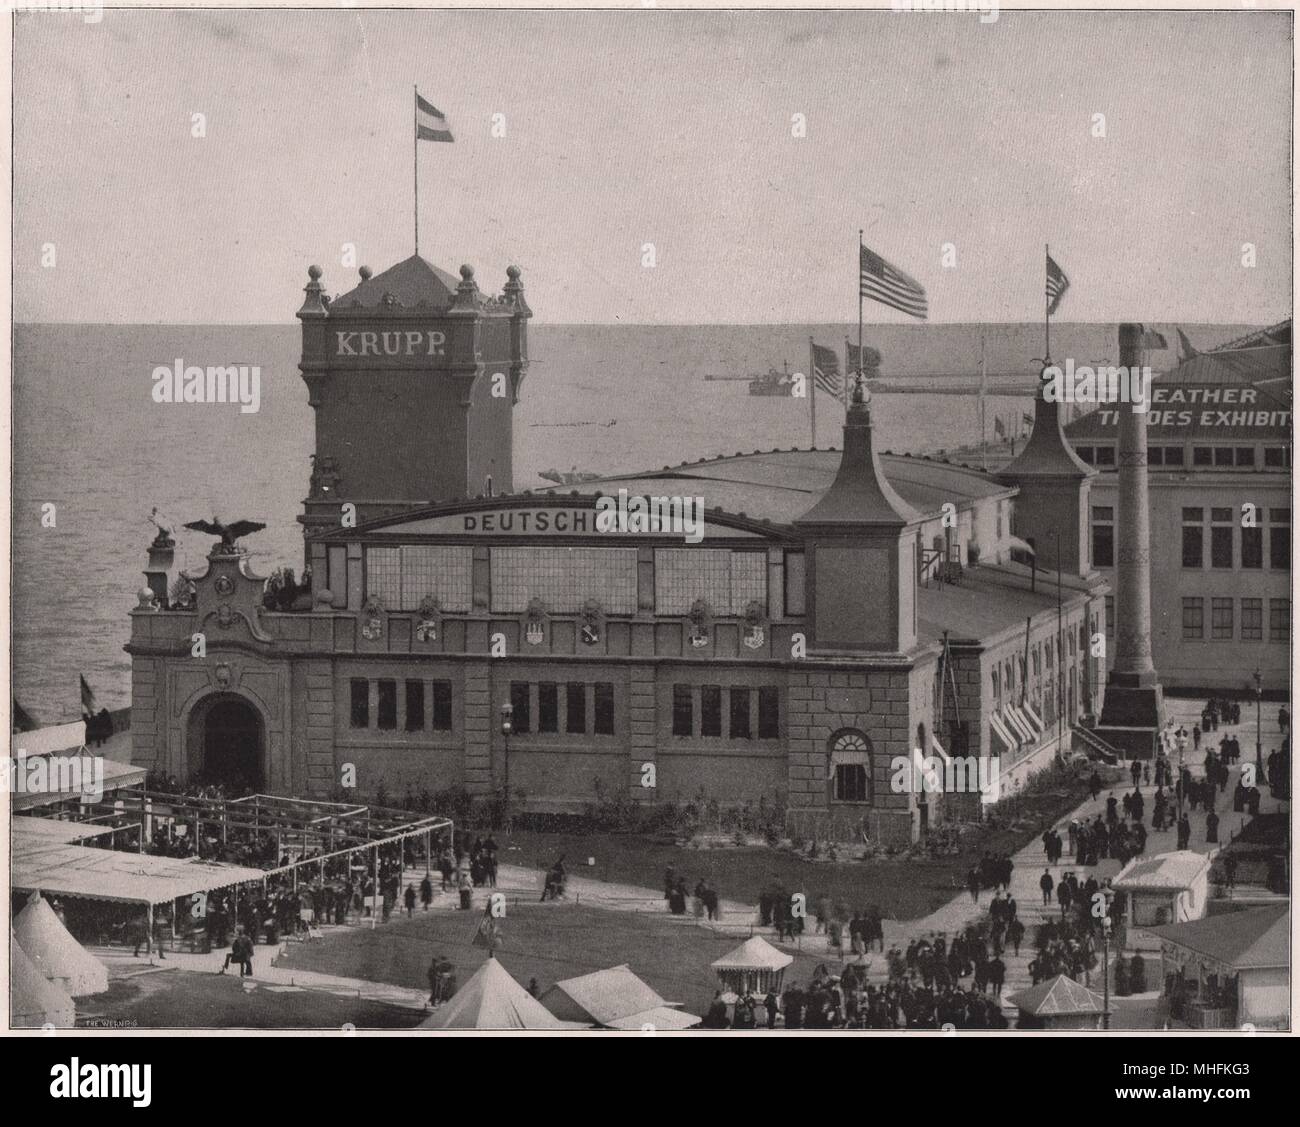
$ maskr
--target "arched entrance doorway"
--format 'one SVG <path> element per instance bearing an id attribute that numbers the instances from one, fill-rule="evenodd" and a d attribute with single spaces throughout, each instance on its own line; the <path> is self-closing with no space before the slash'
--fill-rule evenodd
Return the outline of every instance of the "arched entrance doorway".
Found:
<path id="1" fill-rule="evenodd" d="M 195 710 L 189 728 L 194 741 L 190 745 L 199 749 L 197 770 L 193 772 L 192 781 L 205 785 L 220 784 L 229 792 L 237 795 L 249 790 L 256 792 L 265 790 L 265 730 L 259 711 L 244 698 L 234 694 L 218 694 L 204 701 Z"/>

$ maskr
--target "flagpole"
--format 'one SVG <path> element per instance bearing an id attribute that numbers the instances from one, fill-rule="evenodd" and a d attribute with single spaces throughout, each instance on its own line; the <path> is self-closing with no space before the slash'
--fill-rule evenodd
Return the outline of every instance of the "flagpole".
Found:
<path id="1" fill-rule="evenodd" d="M 864 230 L 859 229 L 859 257 L 858 280 L 859 301 L 857 374 L 859 387 L 862 381 L 863 343 L 863 310 L 861 274 L 862 251 L 864 246 L 863 240 Z M 847 377 L 846 379 L 846 406 L 847 404 Z"/>
<path id="2" fill-rule="evenodd" d="M 813 338 L 810 334 L 809 338 L 810 356 L 810 371 L 808 393 L 809 397 L 810 411 L 811 446 L 815 449 L 816 445 L 816 429 L 815 406 L 816 381 L 817 372 Z"/>
<path id="3" fill-rule="evenodd" d="M 979 397 L 979 410 L 981 434 L 981 440 L 980 444 L 982 467 L 987 472 L 986 425 L 986 368 L 985 335 L 982 331 L 981 336 L 981 351 Z"/>
<path id="4" fill-rule="evenodd" d="M 1045 283 L 1045 364 L 1050 364 L 1050 323 L 1051 299 Z M 1045 243 L 1045 278 L 1047 269 L 1046 263 L 1050 258 L 1050 247 Z"/>
<path id="5" fill-rule="evenodd" d="M 417 257 L 419 252 L 418 171 L 419 131 L 418 124 L 418 86 L 414 86 L 413 115 L 413 159 L 414 181 L 414 252 Z"/>

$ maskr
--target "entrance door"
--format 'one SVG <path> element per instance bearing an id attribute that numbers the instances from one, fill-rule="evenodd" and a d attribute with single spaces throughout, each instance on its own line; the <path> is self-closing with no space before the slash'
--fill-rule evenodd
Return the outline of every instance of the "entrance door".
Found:
<path id="1" fill-rule="evenodd" d="M 203 784 L 222 784 L 228 792 L 237 795 L 250 791 L 259 792 L 264 789 L 264 732 L 260 716 L 254 707 L 240 697 L 222 697 L 210 705 L 203 719 L 203 747 L 202 764 L 197 781 Z"/>

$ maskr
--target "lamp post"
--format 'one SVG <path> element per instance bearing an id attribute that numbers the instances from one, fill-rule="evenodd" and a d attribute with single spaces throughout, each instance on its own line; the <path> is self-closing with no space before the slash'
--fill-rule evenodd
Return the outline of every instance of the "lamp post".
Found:
<path id="1" fill-rule="evenodd" d="M 1262 707 L 1262 675 L 1258 664 L 1253 674 L 1257 709 L 1256 742 L 1256 764 L 1257 774 L 1262 777 L 1263 770 L 1262 747 L 1262 723 L 1261 719 Z"/>
<path id="2" fill-rule="evenodd" d="M 503 819 L 507 832 L 509 832 L 510 820 L 510 775 L 509 740 L 513 730 L 512 720 L 513 712 L 513 705 L 507 701 L 501 708 L 501 731 L 504 743 L 503 793 Z"/>
<path id="3" fill-rule="evenodd" d="M 1109 948 L 1112 926 L 1112 921 L 1109 913 L 1110 901 L 1107 897 L 1106 904 L 1107 911 L 1102 920 L 1103 958 L 1103 998 L 1102 1027 L 1104 1031 L 1110 1029 L 1110 1014 L 1109 965 Z"/>

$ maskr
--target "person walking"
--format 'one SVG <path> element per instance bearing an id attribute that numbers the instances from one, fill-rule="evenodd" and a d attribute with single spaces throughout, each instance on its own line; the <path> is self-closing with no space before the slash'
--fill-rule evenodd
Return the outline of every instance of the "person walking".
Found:
<path id="1" fill-rule="evenodd" d="M 427 872 L 420 885 L 420 899 L 424 911 L 428 912 L 433 896 L 432 882 L 430 876 Z"/>
<path id="2" fill-rule="evenodd" d="M 1049 869 L 1045 868 L 1043 873 L 1040 878 L 1039 883 L 1042 894 L 1042 904 L 1045 906 L 1050 906 L 1052 898 L 1052 894 L 1055 884 L 1054 880 L 1050 873 Z"/>

